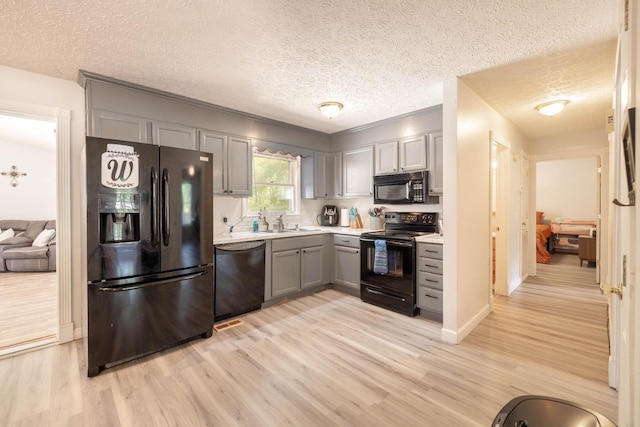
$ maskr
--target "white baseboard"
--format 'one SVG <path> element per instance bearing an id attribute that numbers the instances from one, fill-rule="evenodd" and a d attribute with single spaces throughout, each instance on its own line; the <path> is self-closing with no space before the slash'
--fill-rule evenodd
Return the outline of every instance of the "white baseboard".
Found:
<path id="1" fill-rule="evenodd" d="M 441 331 L 441 337 L 442 341 L 447 343 L 454 344 L 458 344 L 488 315 L 490 314 L 490 307 L 487 303 L 482 309 L 460 328 L 456 332 L 456 330 L 447 329 L 443 328 Z"/>
<path id="2" fill-rule="evenodd" d="M 70 342 L 74 340 L 74 326 L 73 322 L 67 324 L 59 326 L 58 339 L 59 344 Z"/>

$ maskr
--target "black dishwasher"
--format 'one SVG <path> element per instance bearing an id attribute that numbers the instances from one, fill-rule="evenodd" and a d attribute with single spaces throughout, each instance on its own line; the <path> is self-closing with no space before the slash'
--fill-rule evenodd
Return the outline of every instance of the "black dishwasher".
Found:
<path id="1" fill-rule="evenodd" d="M 246 242 L 225 244 L 215 246 L 215 274 L 214 321 L 219 321 L 259 309 L 264 301 L 265 279 L 265 248 L 266 244 L 263 240 Z"/>

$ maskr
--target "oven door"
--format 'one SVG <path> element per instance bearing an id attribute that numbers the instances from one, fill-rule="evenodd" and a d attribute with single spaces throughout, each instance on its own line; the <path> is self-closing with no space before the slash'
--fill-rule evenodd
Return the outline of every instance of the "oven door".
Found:
<path id="1" fill-rule="evenodd" d="M 373 285 L 384 289 L 389 292 L 409 295 L 413 295 L 414 283 L 414 245 L 412 241 L 404 241 L 389 239 L 383 239 L 386 243 L 387 261 L 386 272 L 381 273 L 379 268 L 374 268 L 376 251 L 375 239 L 362 237 L 361 240 L 361 282 L 365 284 Z"/>

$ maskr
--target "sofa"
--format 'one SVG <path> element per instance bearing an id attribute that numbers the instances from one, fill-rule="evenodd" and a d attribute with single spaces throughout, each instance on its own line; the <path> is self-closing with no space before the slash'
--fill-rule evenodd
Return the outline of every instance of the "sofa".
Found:
<path id="1" fill-rule="evenodd" d="M 55 236 L 56 220 L 0 220 L 0 257 L 0 272 L 33 272 L 56 271 L 56 240 Z M 13 237 L 1 239 L 12 235 Z"/>

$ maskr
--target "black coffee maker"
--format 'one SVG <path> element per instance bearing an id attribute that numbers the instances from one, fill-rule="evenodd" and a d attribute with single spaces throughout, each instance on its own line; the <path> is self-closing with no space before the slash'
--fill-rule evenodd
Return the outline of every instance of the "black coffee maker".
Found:
<path id="1" fill-rule="evenodd" d="M 319 225 L 324 226 L 335 226 L 339 225 L 339 207 L 330 205 L 325 205 L 322 209 L 321 213 L 317 217 L 317 221 Z"/>

